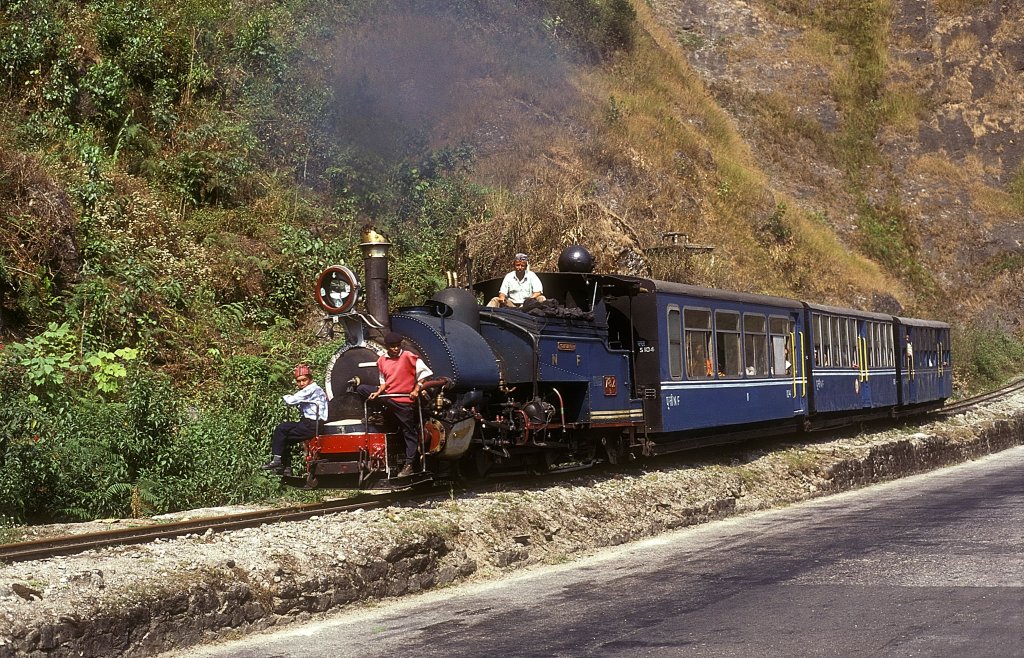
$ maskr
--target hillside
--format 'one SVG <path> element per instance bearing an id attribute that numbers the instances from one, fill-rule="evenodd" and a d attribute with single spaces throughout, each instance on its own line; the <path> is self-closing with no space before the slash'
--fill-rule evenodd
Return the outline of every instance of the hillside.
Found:
<path id="1" fill-rule="evenodd" d="M 810 3 L 773 1 L 744 3 L 723 1 L 702 4 L 656 2 L 657 16 L 684 49 L 719 103 L 732 115 L 775 185 L 826 220 L 844 240 L 915 282 L 924 309 L 959 322 L 982 316 L 998 326 L 1020 328 L 1024 226 L 1021 216 L 1024 209 L 1020 101 L 1024 54 L 1020 44 L 1024 12 L 1009 2 L 871 2 L 828 6 L 815 13 Z M 876 104 L 873 116 L 862 117 L 871 132 L 858 139 L 846 122 L 868 102 Z M 870 84 L 860 89 L 869 95 L 844 96 L 857 66 Z M 850 154 L 843 141 L 850 139 L 863 154 Z"/>
<path id="2" fill-rule="evenodd" d="M 1021 369 L 1024 178 L 1021 163 L 1021 8 L 970 0 L 818 2 L 788 0 L 684 2 L 611 0 L 534 0 L 523 2 L 396 0 L 300 0 L 286 5 L 220 0 L 12 0 L 0 10 L 0 338 L 0 497 L 9 520 L 141 513 L 275 495 L 277 485 L 254 471 L 266 452 L 267 430 L 286 413 L 277 402 L 291 365 L 303 358 L 322 368 L 335 346 L 314 339 L 320 320 L 309 286 L 321 266 L 357 259 L 358 229 L 372 223 L 395 242 L 391 299 L 412 304 L 442 285 L 448 268 L 478 278 L 504 273 L 511 252 L 527 250 L 538 269 L 551 267 L 565 244 L 584 243 L 596 253 L 600 269 L 949 320 L 956 326 L 957 384 L 963 391 L 992 384 Z M 712 251 L 666 250 L 665 232 Z"/>

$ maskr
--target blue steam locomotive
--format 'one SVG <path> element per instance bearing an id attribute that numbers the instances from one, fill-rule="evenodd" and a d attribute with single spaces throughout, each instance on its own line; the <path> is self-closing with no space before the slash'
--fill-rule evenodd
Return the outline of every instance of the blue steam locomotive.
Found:
<path id="1" fill-rule="evenodd" d="M 317 281 L 317 297 L 331 324 L 344 327 L 345 343 L 328 364 L 325 386 L 330 401 L 329 420 L 306 446 L 307 486 L 367 486 L 373 482 L 394 484 L 401 439 L 383 414 L 354 390 L 358 382 L 378 383 L 376 360 L 385 350 L 380 337 L 397 330 L 434 373 L 419 404 L 421 468 L 413 483 L 454 472 L 481 474 L 497 470 L 547 470 L 670 452 L 776 434 L 804 431 L 940 407 L 952 390 L 950 331 L 948 324 L 629 276 L 594 274 L 592 257 L 580 246 L 565 249 L 556 272 L 539 274 L 547 301 L 518 308 L 487 308 L 478 303 L 497 294 L 501 279 L 484 281 L 470 288 L 447 287 L 419 306 L 389 310 L 387 298 L 387 239 L 369 229 L 363 233 L 365 289 L 352 271 L 340 265 L 327 268 Z"/>

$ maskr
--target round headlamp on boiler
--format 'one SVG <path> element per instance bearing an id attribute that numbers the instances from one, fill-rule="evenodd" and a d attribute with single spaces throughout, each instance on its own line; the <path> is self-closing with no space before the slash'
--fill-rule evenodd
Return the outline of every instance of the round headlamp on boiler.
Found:
<path id="1" fill-rule="evenodd" d="M 316 298 L 319 305 L 330 315 L 346 315 L 354 312 L 357 301 L 359 297 L 361 286 L 355 274 L 348 268 L 342 265 L 333 265 L 326 268 L 318 277 L 316 289 Z"/>

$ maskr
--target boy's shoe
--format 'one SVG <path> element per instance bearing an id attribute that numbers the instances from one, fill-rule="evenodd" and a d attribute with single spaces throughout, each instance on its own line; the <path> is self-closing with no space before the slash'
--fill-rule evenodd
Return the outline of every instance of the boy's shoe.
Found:
<path id="1" fill-rule="evenodd" d="M 397 477 L 405 477 L 410 476 L 414 474 L 414 469 L 412 464 L 406 464 L 398 474 Z"/>

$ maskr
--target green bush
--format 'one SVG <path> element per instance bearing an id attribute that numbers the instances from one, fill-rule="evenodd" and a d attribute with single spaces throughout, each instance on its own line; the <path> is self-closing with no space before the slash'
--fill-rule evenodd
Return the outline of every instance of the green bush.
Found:
<path id="1" fill-rule="evenodd" d="M 1024 369 L 1024 342 L 1020 337 L 998 328 L 970 326 L 955 329 L 953 337 L 954 353 L 958 360 L 954 365 L 959 386 L 968 395 L 1001 386 L 1010 378 L 1021 374 Z"/>
<path id="2" fill-rule="evenodd" d="M 149 512 L 159 512 L 215 505 L 234 504 L 268 497 L 279 489 L 278 480 L 267 476 L 258 466 L 267 458 L 270 436 L 261 436 L 262 432 L 246 423 L 243 417 L 230 407 L 200 411 L 198 418 L 183 425 L 179 432 L 167 438 L 161 452 L 161 461 L 139 475 L 139 495 Z"/>
<path id="3" fill-rule="evenodd" d="M 20 522 L 72 520 L 162 512 L 191 507 L 242 502 L 266 497 L 279 490 L 279 483 L 258 468 L 268 453 L 270 430 L 289 413 L 279 398 L 290 364 L 253 357 L 236 357 L 224 363 L 221 386 L 210 385 L 207 396 L 187 406 L 166 376 L 145 370 L 134 370 L 116 399 L 82 398 L 63 388 L 42 404 L 32 402 L 20 386 L 16 370 L 8 368 L 2 382 L 6 402 L 0 410 L 0 500 L 6 519 Z"/>
<path id="4" fill-rule="evenodd" d="M 174 192 L 189 206 L 212 205 L 232 206 L 245 201 L 253 184 L 251 177 L 256 171 L 258 152 L 257 141 L 248 126 L 212 108 L 205 120 L 179 136 L 179 147 L 163 163 L 163 178 Z"/>

